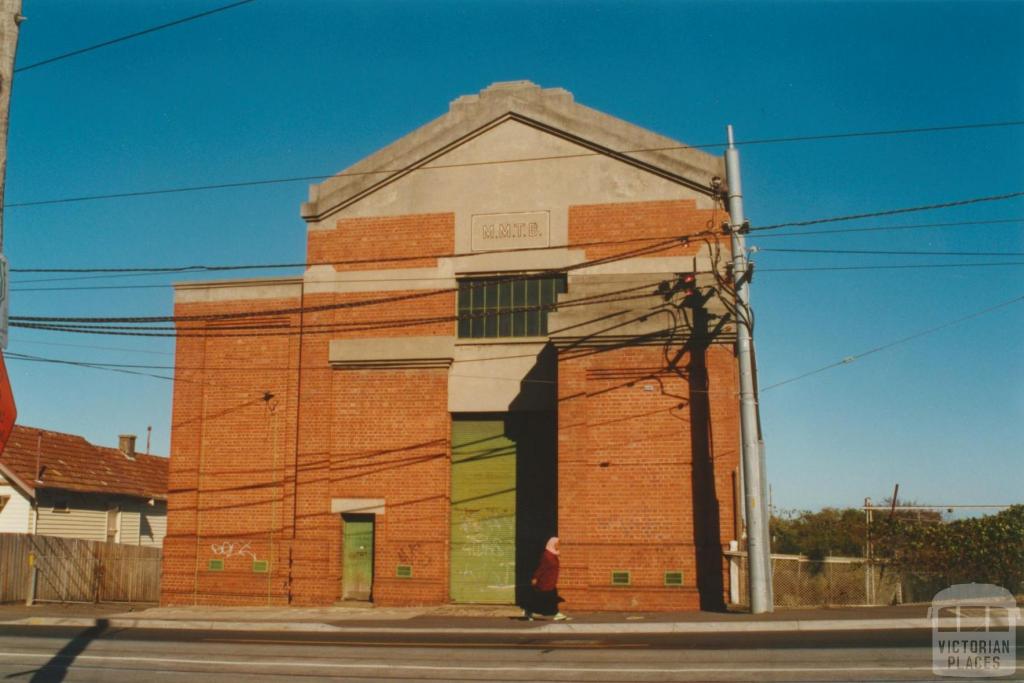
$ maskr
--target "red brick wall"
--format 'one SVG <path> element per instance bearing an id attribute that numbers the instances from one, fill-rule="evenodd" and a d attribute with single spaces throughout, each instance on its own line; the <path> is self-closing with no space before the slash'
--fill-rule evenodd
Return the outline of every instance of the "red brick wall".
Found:
<path id="1" fill-rule="evenodd" d="M 313 312 L 300 316 L 288 313 L 261 322 L 286 325 L 287 334 L 252 337 L 211 337 L 236 322 L 180 324 L 172 429 L 168 535 L 165 544 L 163 603 L 329 605 L 341 597 L 341 516 L 330 511 L 331 498 L 385 498 L 386 513 L 376 521 L 374 600 L 385 605 L 440 603 L 448 599 L 450 435 L 446 370 L 333 370 L 328 363 L 331 339 L 455 334 L 455 293 L 420 291 L 306 295 L 302 298 L 177 305 L 177 315 L 261 311 L 302 305 Z M 738 462 L 736 380 L 731 346 L 711 345 L 697 360 L 689 353 L 676 371 L 664 371 L 665 355 L 661 347 L 635 347 L 559 358 L 559 531 L 564 543 L 562 589 L 572 609 L 689 609 L 701 604 L 697 583 L 722 591 L 720 550 L 733 536 L 732 473 Z M 429 266 L 454 249 L 454 218 L 452 213 L 368 219 L 342 219 L 335 230 L 310 232 L 308 256 L 311 262 L 359 259 L 390 259 L 369 264 L 336 266 L 340 270 Z M 725 216 L 697 208 L 692 200 L 571 207 L 569 218 L 570 244 L 700 232 Z M 616 254 L 643 244 L 611 244 L 585 247 L 589 259 Z M 611 588 L 612 570 L 631 570 L 633 586 Z M 684 588 L 664 588 L 664 571 L 684 571 Z M 699 241 L 652 255 L 697 254 Z M 269 574 L 252 573 L 252 556 L 271 561 Z M 396 564 L 412 564 L 413 579 L 397 579 Z M 208 559 L 225 559 L 225 572 L 207 571 Z M 350 304 L 376 299 L 388 300 L 364 307 Z"/>
<path id="2" fill-rule="evenodd" d="M 721 599 L 728 587 L 720 552 L 732 537 L 733 511 L 732 472 L 738 465 L 734 367 L 730 347 L 713 346 L 704 354 L 711 390 L 706 404 L 694 402 L 703 398 L 691 377 L 692 353 L 684 356 L 677 371 L 665 370 L 665 352 L 661 347 L 633 347 L 586 354 L 575 351 L 562 352 L 559 364 L 559 535 L 563 543 L 561 588 L 570 609 L 658 610 L 695 609 L 702 603 L 698 590 L 698 546 L 705 557 L 699 583 L 718 594 L 706 603 Z M 695 462 L 694 419 L 707 438 L 702 460 Z M 612 571 L 631 571 L 632 586 L 611 587 Z M 665 588 L 665 571 L 683 571 L 683 588 Z M 709 575 L 708 557 L 717 571 Z"/>
<path id="3" fill-rule="evenodd" d="M 169 466 L 168 533 L 164 546 L 162 597 L 163 604 L 279 604 L 287 601 L 287 557 L 290 538 L 290 499 L 296 402 L 295 377 L 298 337 L 286 334 L 299 317 L 291 315 L 179 324 Z M 277 310 L 297 306 L 298 299 L 266 299 L 226 303 L 176 305 L 176 316 Z M 209 559 L 224 559 L 223 572 L 212 572 L 206 567 Z M 268 573 L 254 573 L 253 559 L 269 561 Z M 229 329 L 240 324 L 259 328 L 241 331 Z"/>
<path id="4" fill-rule="evenodd" d="M 448 600 L 448 522 L 450 463 L 450 422 L 447 407 L 448 370 L 434 369 L 336 371 L 333 379 L 331 400 L 333 441 L 329 477 L 329 495 L 333 498 L 385 498 L 386 512 L 376 518 L 373 598 L 377 605 L 439 604 Z M 413 578 L 396 578 L 397 564 L 412 565 Z M 340 571 L 332 567 L 331 577 L 340 576 Z M 341 550 L 333 556 L 335 566 Z M 340 543 L 340 534 L 335 534 L 335 542 Z"/>
<path id="5" fill-rule="evenodd" d="M 335 269 L 341 271 L 428 267 L 436 265 L 437 258 L 454 253 L 454 213 L 339 219 L 334 230 L 311 230 L 308 234 L 307 258 L 310 264 L 345 261 L 349 263 L 335 263 Z M 368 261 L 363 263 L 350 263 L 354 260 Z"/>
<path id="6" fill-rule="evenodd" d="M 570 206 L 568 220 L 569 246 L 583 245 L 587 260 L 600 259 L 650 247 L 679 236 L 692 236 L 690 243 L 650 252 L 649 256 L 657 257 L 695 255 L 705 239 L 720 241 L 727 246 L 728 240 L 721 236 L 720 223 L 728 217 L 722 210 L 698 209 L 694 200 L 667 200 L 665 201 L 639 202 Z M 651 238 L 651 241 L 632 241 L 640 238 Z"/>
<path id="7" fill-rule="evenodd" d="M 304 323 L 298 440 L 298 466 L 297 537 L 293 559 L 293 603 L 298 604 L 330 604 L 340 598 L 341 516 L 330 512 L 331 497 L 378 497 L 406 499 L 373 476 L 361 483 L 387 493 L 370 496 L 334 492 L 352 487 L 353 479 L 340 479 L 340 462 L 354 453 L 351 438 L 362 439 L 363 451 L 370 433 L 367 424 L 379 429 L 378 439 L 392 448 L 408 448 L 423 435 L 401 432 L 405 412 L 422 412 L 447 426 L 447 382 L 439 400 L 432 382 L 423 381 L 424 402 L 393 413 L 374 397 L 387 396 L 396 403 L 405 398 L 416 399 L 420 384 L 416 377 L 431 378 L 440 373 L 436 370 L 393 375 L 381 370 L 353 371 L 332 369 L 329 364 L 329 342 L 333 339 L 374 338 L 413 335 L 451 335 L 454 330 L 454 294 L 450 292 L 420 292 L 380 292 L 365 294 L 319 294 L 306 297 Z M 384 562 L 390 547 L 380 545 L 386 538 L 387 519 L 377 518 L 377 562 Z M 351 307 L 353 302 L 388 298 L 388 303 Z M 389 595 L 383 582 L 374 588 L 384 602 L 395 597 Z M 378 420 L 391 413 L 394 421 L 386 430 Z M 390 458 L 385 453 L 368 458 L 369 465 Z M 394 575 L 393 565 L 387 574 L 376 574 L 383 579 Z M 388 378 L 404 380 L 398 384 L 388 384 Z M 366 391 L 353 391 L 359 385 Z"/>
<path id="8" fill-rule="evenodd" d="M 413 291 L 364 294 L 318 294 L 300 299 L 306 310 L 325 309 L 303 315 L 299 368 L 299 315 L 180 324 L 172 426 L 168 534 L 164 546 L 163 604 L 331 604 L 339 598 L 341 517 L 330 512 L 331 497 L 382 497 L 388 499 L 390 517 L 407 522 L 389 534 L 386 519 L 378 519 L 378 583 L 374 595 L 380 605 L 443 602 L 447 593 L 447 503 L 448 451 L 447 374 L 444 370 L 362 371 L 332 370 L 327 359 L 330 339 L 454 333 L 454 293 Z M 203 316 L 299 307 L 300 298 L 177 305 L 177 316 Z M 414 564 L 414 578 L 391 588 L 397 562 Z M 256 332 L 224 329 L 241 325 L 267 326 L 268 336 L 236 336 Z M 269 574 L 252 573 L 252 557 L 270 560 Z M 225 559 L 225 571 L 213 573 L 206 568 L 208 559 Z M 394 299 L 384 305 L 350 306 L 366 299 Z M 400 471 L 417 483 L 415 490 L 404 486 Z M 269 403 L 262 399 L 267 391 L 274 395 Z M 397 324 L 380 327 L 382 319 Z M 293 497 L 297 477 L 299 494 Z"/>

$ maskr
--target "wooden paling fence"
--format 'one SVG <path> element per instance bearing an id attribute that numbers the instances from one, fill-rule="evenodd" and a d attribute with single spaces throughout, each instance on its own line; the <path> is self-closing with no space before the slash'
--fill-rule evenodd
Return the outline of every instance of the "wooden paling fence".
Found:
<path id="1" fill-rule="evenodd" d="M 0 602 L 24 601 L 31 596 L 38 602 L 159 602 L 161 549 L 157 548 L 25 534 L 0 534 Z"/>

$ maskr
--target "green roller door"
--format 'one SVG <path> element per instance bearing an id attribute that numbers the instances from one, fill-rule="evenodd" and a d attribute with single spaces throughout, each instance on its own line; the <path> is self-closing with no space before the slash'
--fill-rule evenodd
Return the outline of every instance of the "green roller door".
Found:
<path id="1" fill-rule="evenodd" d="M 452 425 L 451 565 L 451 598 L 454 602 L 503 604 L 515 602 L 516 500 L 516 444 L 506 437 L 504 418 L 478 420 L 454 419 Z"/>

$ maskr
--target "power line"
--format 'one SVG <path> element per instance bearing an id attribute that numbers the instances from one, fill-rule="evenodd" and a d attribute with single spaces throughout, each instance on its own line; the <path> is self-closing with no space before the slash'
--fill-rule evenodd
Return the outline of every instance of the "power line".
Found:
<path id="1" fill-rule="evenodd" d="M 374 265 L 421 260 L 425 258 L 453 258 L 468 256 L 464 253 L 450 253 L 312 262 L 292 262 L 237 264 L 197 264 L 182 266 L 150 267 L 14 268 L 10 268 L 11 273 L 52 273 L 101 274 L 90 277 L 42 278 L 12 281 L 12 284 L 21 284 L 152 275 L 270 269 L 303 268 L 319 266 L 358 265 Z M 1024 223 L 1024 218 L 998 219 L 997 220 L 915 224 L 906 226 L 884 226 L 762 235 L 756 237 L 784 237 L 834 233 L 982 225 L 1006 223 Z M 870 214 L 824 218 L 798 223 L 787 223 L 754 228 L 750 230 L 766 230 L 787 225 L 805 225 L 850 220 L 865 216 L 875 216 L 942 208 L 983 201 L 994 201 L 1021 196 L 1024 192 L 1018 192 L 1010 195 L 976 198 L 920 207 L 899 208 Z M 662 237 L 646 237 L 585 242 L 563 246 L 567 249 L 578 249 L 592 246 L 641 242 L 655 242 Z M 491 251 L 490 254 L 501 253 L 528 252 L 549 249 L 553 247 L 523 247 Z M 759 251 L 784 251 L 780 249 L 760 248 Z M 163 285 L 136 286 L 140 288 L 158 287 Z M 1017 254 L 991 254 L 1000 256 Z"/>
<path id="2" fill-rule="evenodd" d="M 106 193 L 7 203 L 6 208 L 17 208 L 158 195 L 313 181 L 320 181 L 332 178 L 357 177 L 372 175 L 382 175 L 489 165 L 520 163 L 600 156 L 607 152 L 592 151 L 569 154 L 446 164 L 436 164 L 414 168 L 410 167 L 296 176 L 279 178 L 215 183 L 148 190 Z M 1014 121 L 962 124 L 946 126 L 851 132 L 804 136 L 777 137 L 737 141 L 736 145 L 776 144 L 837 139 L 901 135 L 990 128 L 1023 126 L 1024 121 Z M 727 147 L 725 142 L 694 145 L 678 145 L 618 150 L 609 150 L 608 153 L 620 155 L 693 149 L 709 149 Z"/>
<path id="3" fill-rule="evenodd" d="M 8 291 L 27 292 L 48 292 L 71 291 L 151 289 L 155 288 L 164 289 L 174 288 L 178 285 L 171 283 L 157 284 L 111 285 L 86 286 L 81 285 L 64 287 L 11 287 Z M 350 284 L 412 282 L 437 281 L 442 283 L 460 279 L 461 276 L 411 277 L 397 278 L 358 278 L 318 279 L 316 284 L 335 283 Z"/>
<path id="4" fill-rule="evenodd" d="M 1011 267 L 1024 266 L 1024 261 L 1011 261 L 1009 262 L 971 262 L 936 264 L 907 264 L 885 265 L 839 266 L 765 268 L 761 267 L 756 268 L 756 273 L 775 272 L 812 272 L 862 270 L 891 270 L 949 268 L 994 267 Z"/>
<path id="5" fill-rule="evenodd" d="M 758 248 L 757 253 L 803 253 L 826 254 L 859 255 L 897 255 L 920 256 L 964 256 L 987 257 L 1019 257 L 1024 256 L 1024 252 L 981 252 L 959 251 L 930 251 L 908 250 L 875 250 L 841 249 L 791 248 Z"/>
<path id="6" fill-rule="evenodd" d="M 800 221 L 794 221 L 750 228 L 750 231 L 763 231 L 776 229 L 784 227 L 795 227 L 868 218 L 895 215 L 923 211 L 957 207 L 981 203 L 1010 200 L 1024 196 L 1024 191 L 1019 191 L 1004 194 L 971 198 L 934 204 L 911 207 L 893 209 L 882 211 Z"/>
<path id="7" fill-rule="evenodd" d="M 235 371 L 238 367 L 224 366 L 196 366 L 137 364 L 78 361 L 67 359 L 53 358 L 17 353 L 10 353 L 7 357 L 17 360 L 63 364 L 83 365 L 90 368 L 111 370 L 118 369 L 143 370 L 165 370 L 200 372 Z M 532 383 L 555 384 L 556 380 L 527 379 L 529 378 L 486 375 L 451 374 L 451 377 L 506 380 Z M 298 366 L 293 365 L 286 367 L 269 367 L 262 366 L 258 369 L 265 372 L 291 372 L 298 371 Z M 473 359 L 473 362 L 480 362 L 481 359 Z"/>
<path id="8" fill-rule="evenodd" d="M 803 266 L 771 268 L 758 266 L 757 272 L 824 272 L 836 270 L 880 270 L 932 268 L 979 268 L 1017 266 L 1024 265 L 1024 261 L 1014 261 L 976 262 L 966 261 L 959 263 L 908 263 L 892 264 Z M 74 292 L 96 290 L 127 290 L 160 288 L 164 289 L 175 287 L 171 285 L 110 285 L 95 287 L 41 287 L 11 288 L 10 292 Z M 340 281 L 345 283 L 380 282 L 397 282 L 396 278 L 385 280 L 353 280 Z M 414 280 L 453 280 L 450 278 L 418 278 Z"/>
<path id="9" fill-rule="evenodd" d="M 320 312 L 361 307 L 429 297 L 458 292 L 467 286 L 461 286 L 427 290 L 391 296 L 339 302 L 314 306 L 302 306 L 244 312 L 200 315 L 172 316 L 88 317 L 21 316 L 10 316 L 11 323 L 144 323 L 190 322 L 241 319 Z M 705 232 L 666 239 L 659 243 L 559 268 L 501 278 L 482 280 L 472 285 L 473 288 L 484 287 L 498 283 L 534 279 L 545 275 L 554 276 L 581 269 L 664 251 L 706 234 Z"/>
<path id="10" fill-rule="evenodd" d="M 835 362 L 785 380 L 762 387 L 760 391 L 767 391 L 802 380 L 828 370 L 848 364 L 868 356 L 894 347 L 1012 305 L 1024 301 L 1024 295 L 1022 295 L 943 323 L 847 357 Z M 179 366 L 156 366 L 121 364 L 93 363 L 49 358 L 25 354 L 11 353 L 7 355 L 13 360 L 19 360 L 69 365 L 150 377 L 166 380 L 175 381 L 174 377 L 138 371 L 145 368 L 158 369 L 187 369 Z M 221 386 L 212 383 L 184 378 L 177 378 L 181 381 L 216 386 Z M 487 359 L 471 359 L 475 362 Z M 290 370 L 291 368 L 279 369 L 275 370 Z"/>
<path id="11" fill-rule="evenodd" d="M 1020 223 L 1024 223 L 1024 218 L 1011 218 L 991 220 L 912 224 L 900 226 L 879 226 L 855 228 L 844 228 L 824 230 L 806 231 L 787 233 L 774 233 L 751 236 L 754 239 L 785 237 L 801 237 L 811 235 L 838 234 L 883 231 L 894 231 L 935 228 L 958 227 Z"/>
<path id="12" fill-rule="evenodd" d="M 176 382 L 180 382 L 224 389 L 252 391 L 250 388 L 183 377 L 176 377 L 146 372 L 136 369 L 109 366 L 109 364 L 95 363 L 50 358 L 26 354 L 10 353 L 4 357 L 13 361 L 22 361 L 73 366 L 123 374 L 147 377 Z M 253 401 L 265 400 L 269 392 L 265 391 L 261 392 L 255 390 L 254 394 L 263 394 L 262 398 Z"/>
<path id="13" fill-rule="evenodd" d="M 148 34 L 202 18 L 240 6 L 255 1 L 253 0 L 241 0 L 234 3 L 152 27 L 125 35 L 83 48 L 54 56 L 28 65 L 22 66 L 14 69 L 15 74 L 76 56 Z"/>
<path id="14" fill-rule="evenodd" d="M 611 303 L 636 300 L 651 297 L 652 291 L 629 295 L 642 290 L 653 290 L 665 281 L 657 280 L 629 287 L 601 293 L 565 302 L 516 307 L 508 310 L 486 309 L 482 311 L 417 318 L 377 319 L 295 325 L 285 320 L 270 322 L 257 321 L 229 326 L 218 326 L 212 329 L 202 326 L 155 327 L 147 324 L 119 325 L 92 322 L 75 324 L 64 323 L 60 324 L 24 322 L 13 323 L 13 326 L 28 329 L 88 334 L 102 334 L 120 336 L 202 338 L 291 336 L 303 334 L 321 334 L 340 331 L 350 332 L 393 329 L 492 317 L 535 311 L 547 311 L 600 303 Z"/>
<path id="15" fill-rule="evenodd" d="M 779 268 L 765 267 L 758 267 L 756 273 L 773 272 L 821 272 L 851 270 L 927 269 L 936 268 L 962 268 L 1024 265 L 1024 261 L 1012 261 L 1008 262 L 966 262 L 935 264 L 884 264 L 853 266 L 820 266 Z M 173 284 L 160 284 L 156 285 L 123 285 L 25 288 L 13 287 L 9 291 L 26 292 L 57 292 L 103 290 L 126 290 L 160 288 L 173 288 Z M 391 282 L 411 280 L 452 280 L 449 278 L 416 278 L 400 279 L 396 278 L 364 280 L 338 280 L 333 282 L 359 283 L 370 282 Z M 759 251 L 770 251 L 765 248 Z"/>
<path id="16" fill-rule="evenodd" d="M 171 381 L 175 381 L 174 376 L 159 375 L 142 371 L 123 368 L 108 367 L 104 364 L 95 364 L 82 361 L 75 361 L 47 358 L 25 354 L 11 353 L 6 353 L 4 359 L 19 361 L 25 361 L 40 362 L 89 368 L 125 374 L 144 376 Z M 185 378 L 179 378 L 180 381 L 191 381 Z M 205 382 L 198 382 L 204 385 Z"/>
<path id="17" fill-rule="evenodd" d="M 738 145 L 751 145 L 784 143 L 867 137 L 876 137 L 953 131 L 1022 125 L 1024 121 L 1010 121 L 1006 122 L 959 124 L 943 126 L 924 127 L 854 132 L 758 139 L 734 143 Z M 718 143 L 715 147 L 727 147 L 726 143 Z"/>
<path id="18" fill-rule="evenodd" d="M 218 327 L 213 330 L 203 327 L 182 328 L 168 327 L 48 324 L 32 323 L 12 323 L 13 327 L 48 331 L 119 336 L 194 338 L 224 338 L 288 336 L 325 334 L 332 332 L 360 332 L 402 328 L 496 317 L 536 311 L 548 311 L 598 303 L 606 304 L 650 298 L 651 292 L 615 297 L 604 294 L 559 304 L 543 304 L 504 310 L 486 310 L 477 312 L 421 318 L 377 320 L 342 323 L 327 323 L 299 326 L 283 323 L 276 325 L 259 325 Z"/>
<path id="19" fill-rule="evenodd" d="M 184 266 L 103 267 L 21 268 L 11 268 L 9 272 L 26 273 L 111 273 L 111 277 L 156 274 L 181 274 L 243 270 L 296 268 L 301 267 L 352 265 L 375 265 L 413 261 L 421 261 L 428 258 L 452 258 L 465 257 L 473 255 L 463 252 L 448 252 L 401 256 L 306 262 L 285 262 L 254 264 L 196 264 Z M 656 242 L 666 239 L 666 236 L 628 238 L 613 240 L 598 240 L 551 247 L 521 247 L 490 250 L 485 253 L 489 255 L 511 253 L 535 252 L 561 248 L 568 249 L 581 249 L 594 246 L 619 245 L 643 242 Z M 18 280 L 19 284 L 80 279 L 88 278 L 53 278 L 48 279 Z"/>
<path id="20" fill-rule="evenodd" d="M 10 337 L 11 342 L 20 346 L 24 344 L 29 345 L 57 346 L 61 347 L 82 348 L 109 351 L 146 354 L 149 355 L 158 355 L 175 356 L 174 352 L 149 350 L 119 347 L 114 347 L 94 345 L 41 341 L 24 339 L 19 337 Z"/>
<path id="21" fill-rule="evenodd" d="M 152 289 L 156 288 L 163 289 L 173 288 L 176 285 L 170 284 L 151 284 L 147 285 L 139 284 L 133 285 L 108 285 L 86 286 L 48 287 L 10 287 L 8 291 L 15 292 L 43 292 L 105 290 L 123 290 L 146 289 Z"/>
<path id="22" fill-rule="evenodd" d="M 846 365 L 865 357 L 910 341 L 942 330 L 955 325 L 987 314 L 1023 301 L 1024 296 L 1020 296 L 974 312 L 958 318 L 895 340 L 856 354 L 844 358 L 838 361 L 780 382 L 774 383 L 760 389 L 762 392 L 795 382 L 839 366 Z"/>

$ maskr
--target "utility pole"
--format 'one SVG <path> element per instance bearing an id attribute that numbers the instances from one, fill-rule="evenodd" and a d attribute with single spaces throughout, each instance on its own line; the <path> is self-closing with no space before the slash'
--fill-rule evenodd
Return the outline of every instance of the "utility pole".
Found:
<path id="1" fill-rule="evenodd" d="M 24 18 L 21 13 L 22 5 L 21 0 L 0 0 L 0 350 L 6 349 L 8 341 L 8 295 L 9 291 L 8 264 L 2 250 L 4 231 L 4 195 L 6 176 L 9 118 L 9 113 L 19 26 Z M 0 401 L 0 411 L 5 406 L 6 398 Z M 1 367 L 3 373 L 6 382 L 6 370 Z M 0 423 L 6 422 L 1 416 Z M 0 433 L 4 430 L 0 424 Z"/>
<path id="2" fill-rule="evenodd" d="M 16 421 L 17 411 L 2 352 L 7 347 L 8 335 L 8 270 L 7 261 L 2 252 L 3 233 L 4 191 L 6 176 L 9 111 L 19 24 L 24 18 L 21 14 L 21 0 L 0 0 L 0 453 L 4 448 Z"/>
<path id="3" fill-rule="evenodd" d="M 759 614 L 773 611 L 766 486 L 759 430 L 752 349 L 752 316 L 749 301 L 749 286 L 751 275 L 747 259 L 744 233 L 749 229 L 744 218 L 739 153 L 734 144 L 732 125 L 727 127 L 728 147 L 725 154 L 728 191 L 729 230 L 733 257 L 733 272 L 738 320 L 736 322 L 740 388 L 740 410 L 742 445 L 741 453 L 747 533 L 749 599 L 752 613 Z"/>
<path id="4" fill-rule="evenodd" d="M 19 25 L 24 18 L 21 14 L 22 4 L 21 0 L 0 0 L 0 253 L 2 253 L 4 192 L 6 175 L 8 130 L 11 90 L 18 37 Z"/>

